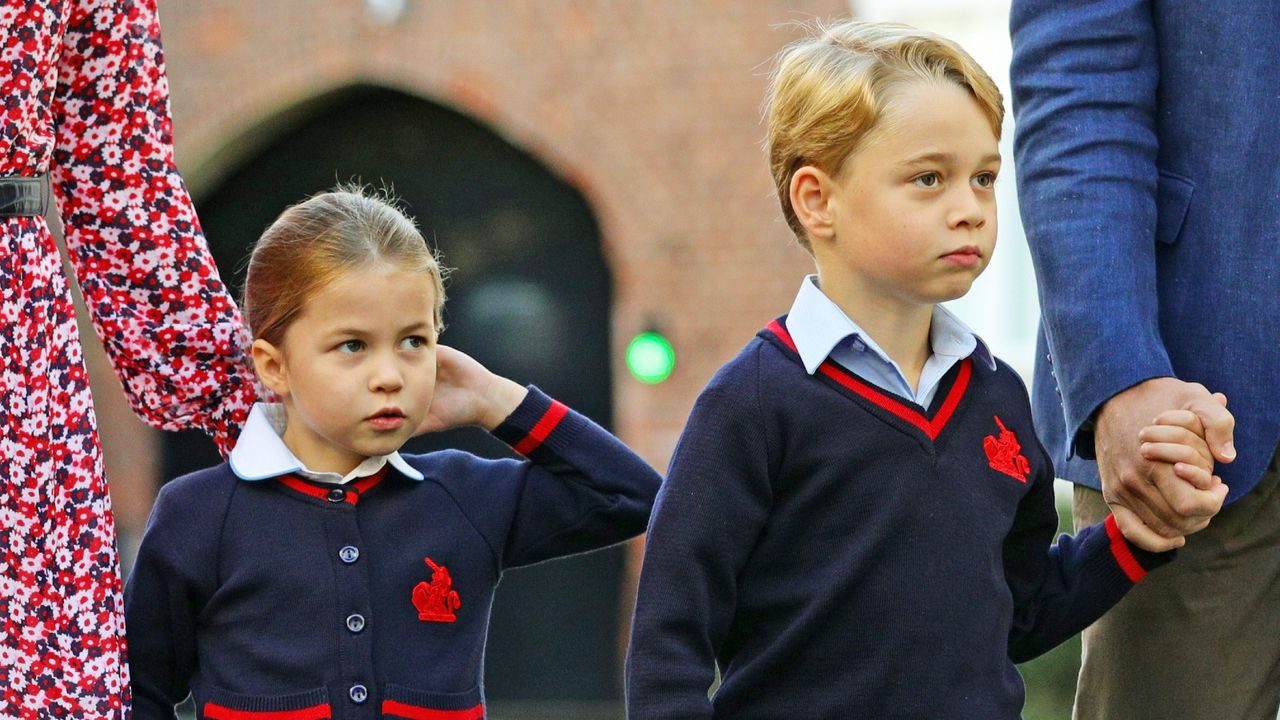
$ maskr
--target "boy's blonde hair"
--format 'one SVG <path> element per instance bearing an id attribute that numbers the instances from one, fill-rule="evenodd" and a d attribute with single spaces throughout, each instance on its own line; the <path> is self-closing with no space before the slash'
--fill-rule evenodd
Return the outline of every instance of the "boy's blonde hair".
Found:
<path id="1" fill-rule="evenodd" d="M 812 25 L 810 36 L 791 44 L 778 54 L 767 96 L 768 150 L 771 170 L 786 220 L 805 250 L 810 250 L 809 239 L 790 202 L 790 182 L 796 170 L 810 164 L 836 177 L 846 161 L 878 123 L 888 101 L 889 91 L 898 83 L 920 80 L 952 82 L 970 91 L 999 139 L 1004 112 L 1002 94 L 986 72 L 956 43 L 939 35 L 900 24 L 847 21 L 830 26 Z"/>
<path id="2" fill-rule="evenodd" d="M 386 262 L 408 272 L 420 272 L 430 277 L 435 287 L 436 301 L 433 310 L 436 331 L 441 330 L 445 294 L 443 284 L 444 269 L 410 217 L 401 212 L 398 201 L 388 192 L 374 192 L 361 185 L 341 185 L 332 191 L 321 193 L 285 210 L 266 230 L 256 244 L 249 261 L 242 306 L 253 337 L 278 345 L 310 297 L 349 270 Z M 369 288 L 375 294 L 379 288 Z"/>

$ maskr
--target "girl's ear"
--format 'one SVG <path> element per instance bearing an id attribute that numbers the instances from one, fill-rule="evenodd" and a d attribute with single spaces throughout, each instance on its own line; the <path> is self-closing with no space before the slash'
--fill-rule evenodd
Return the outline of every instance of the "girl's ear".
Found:
<path id="1" fill-rule="evenodd" d="M 251 354 L 257 375 L 264 385 L 279 396 L 284 397 L 288 395 L 288 377 L 287 368 L 282 350 L 264 339 L 255 339 L 251 347 Z"/>
<path id="2" fill-rule="evenodd" d="M 832 179 L 825 171 L 810 165 L 804 165 L 793 173 L 789 190 L 791 205 L 798 219 L 811 240 L 827 240 L 834 236 L 834 217 L 831 206 L 833 197 L 834 183 Z"/>

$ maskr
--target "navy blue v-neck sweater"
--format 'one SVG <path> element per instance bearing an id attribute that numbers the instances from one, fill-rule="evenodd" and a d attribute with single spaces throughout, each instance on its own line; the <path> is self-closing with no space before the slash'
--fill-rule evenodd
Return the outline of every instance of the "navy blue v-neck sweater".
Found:
<path id="1" fill-rule="evenodd" d="M 932 407 L 925 409 L 878 389 L 828 360 L 813 376 L 807 374 L 781 321 L 775 321 L 719 372 L 700 396 L 678 446 L 650 523 L 628 662 L 628 707 L 630 720 L 723 718 L 737 720 L 789 718 L 997 720 L 1019 718 L 1025 692 L 1014 663 L 1037 656 L 1084 628 L 1120 599 L 1144 573 L 1171 558 L 1128 546 L 1111 519 L 1051 545 L 1056 529 L 1052 465 L 1034 433 L 1025 386 L 1008 365 L 990 368 L 964 359 L 943 378 Z M 706 697 L 718 662 L 723 681 L 712 699 Z"/>
<path id="2" fill-rule="evenodd" d="M 226 464 L 173 480 L 160 493 L 125 594 L 135 720 L 174 719 L 174 705 L 191 693 L 202 720 L 305 720 L 403 718 L 414 720 L 478 720 L 484 717 L 482 671 L 488 620 L 495 587 L 505 569 L 602 547 L 633 537 L 643 530 L 661 478 L 609 432 L 531 387 L 527 399 L 492 433 L 529 459 L 488 460 L 455 450 L 403 457 L 426 477 L 418 482 L 394 470 L 338 487 L 316 485 L 291 476 L 255 482 L 237 479 Z"/>

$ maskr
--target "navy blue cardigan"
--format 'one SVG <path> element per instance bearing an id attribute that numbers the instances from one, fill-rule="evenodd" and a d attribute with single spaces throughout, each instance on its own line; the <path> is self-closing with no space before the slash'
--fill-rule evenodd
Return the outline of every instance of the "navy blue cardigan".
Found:
<path id="1" fill-rule="evenodd" d="M 932 408 L 921 408 L 859 379 L 830 361 L 808 376 L 781 322 L 775 321 L 717 374 L 698 399 L 651 517 L 627 670 L 630 719 L 785 718 L 998 720 L 1019 717 L 1024 692 L 1014 663 L 1034 657 L 1080 631 L 1116 602 L 1148 570 L 1170 559 L 1128 546 L 1111 520 L 1051 545 L 1057 526 L 1051 462 L 1034 435 L 1025 387 L 1003 362 L 994 370 L 964 359 L 943 378 Z M 723 681 L 712 699 L 706 697 L 718 662 Z"/>
<path id="2" fill-rule="evenodd" d="M 315 485 L 291 476 L 259 482 L 240 481 L 225 464 L 174 480 L 161 490 L 126 591 L 126 612 L 135 719 L 174 718 L 173 705 L 192 693 L 201 718 L 244 720 L 401 717 L 464 720 L 484 717 L 481 670 L 493 591 L 504 569 L 607 546 L 642 532 L 661 478 L 610 433 L 532 387 L 527 398 L 493 434 L 529 457 L 528 461 L 488 460 L 453 450 L 404 458 L 427 477 L 417 482 L 393 470 L 339 487 Z"/>

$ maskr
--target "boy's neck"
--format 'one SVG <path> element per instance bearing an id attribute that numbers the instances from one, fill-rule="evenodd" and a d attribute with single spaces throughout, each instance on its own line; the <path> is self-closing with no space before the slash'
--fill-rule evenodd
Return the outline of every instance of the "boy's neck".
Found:
<path id="1" fill-rule="evenodd" d="M 866 333 L 899 367 L 913 391 L 917 390 L 924 365 L 932 353 L 930 339 L 933 305 L 902 301 L 848 279 L 819 273 L 819 286 L 823 293 Z"/>

